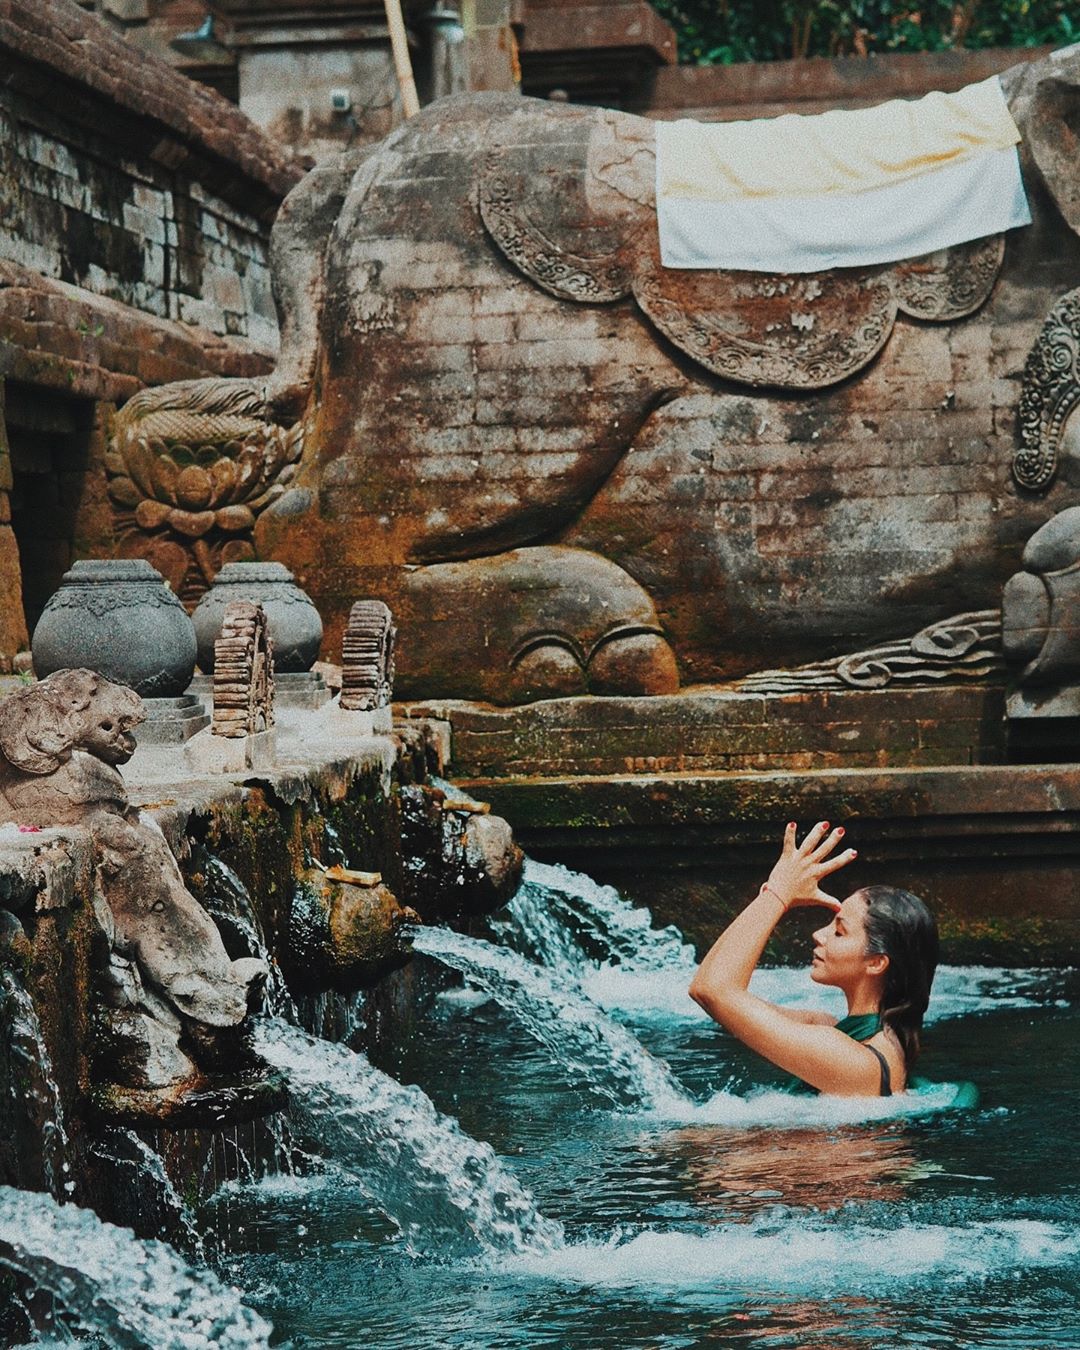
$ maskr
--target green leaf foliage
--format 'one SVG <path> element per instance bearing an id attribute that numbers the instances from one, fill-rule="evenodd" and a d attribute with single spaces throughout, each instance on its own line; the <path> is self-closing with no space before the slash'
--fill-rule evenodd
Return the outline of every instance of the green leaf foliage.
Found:
<path id="1" fill-rule="evenodd" d="M 673 25 L 678 36 L 680 62 L 706 65 L 812 56 L 865 55 L 876 51 L 937 51 L 965 47 L 1060 45 L 1080 40 L 1080 6 L 1073 0 L 963 0 L 959 3 L 930 0 L 918 5 L 897 0 L 856 0 L 852 3 L 838 3 L 834 0 L 652 0 L 655 9 Z"/>

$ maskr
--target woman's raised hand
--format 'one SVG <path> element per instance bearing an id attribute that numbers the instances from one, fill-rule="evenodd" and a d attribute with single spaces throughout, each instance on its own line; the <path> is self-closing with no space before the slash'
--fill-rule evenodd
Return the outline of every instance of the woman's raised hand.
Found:
<path id="1" fill-rule="evenodd" d="M 792 821 L 785 829 L 781 855 L 763 888 L 776 897 L 789 909 L 802 906 L 821 905 L 839 911 L 840 902 L 822 890 L 820 883 L 827 876 L 850 863 L 856 856 L 856 850 L 850 848 L 838 853 L 833 853 L 845 835 L 842 826 L 831 830 L 828 822 L 819 822 L 811 828 L 801 844 L 796 843 L 796 824 Z"/>

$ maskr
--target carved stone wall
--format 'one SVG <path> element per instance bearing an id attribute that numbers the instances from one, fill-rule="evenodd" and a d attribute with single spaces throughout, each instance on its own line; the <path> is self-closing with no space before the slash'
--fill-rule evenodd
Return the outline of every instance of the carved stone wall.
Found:
<path id="1" fill-rule="evenodd" d="M 582 663 L 624 623 L 667 635 L 684 685 L 813 661 L 912 633 L 945 616 L 994 607 L 1032 529 L 1072 499 L 1059 481 L 1036 499 L 1011 478 L 1022 370 L 1048 311 L 1080 274 L 1080 243 L 1062 212 L 1069 186 L 1047 159 L 1044 174 L 1027 151 L 1058 114 L 1040 102 L 1048 75 L 1036 62 L 1006 81 L 1025 135 L 1024 161 L 1036 224 L 1013 235 L 850 278 L 660 273 L 655 265 L 651 126 L 625 114 L 488 97 L 443 101 L 368 155 L 299 188 L 278 231 L 314 250 L 328 238 L 324 275 L 285 271 L 281 288 L 288 322 L 284 369 L 312 380 L 304 455 L 293 488 L 261 517 L 255 538 L 261 553 L 285 559 L 314 595 L 333 644 L 355 593 L 385 595 L 401 626 L 399 690 L 465 693 L 458 675 L 546 635 Z M 514 684 L 477 680 L 473 696 L 501 701 L 598 690 L 590 679 Z M 637 686 L 641 692 L 670 691 L 654 664 Z M 619 595 L 616 575 L 656 609 Z M 591 594 L 593 628 L 575 608 Z M 324 297 L 317 328 L 309 303 Z M 1074 79 L 1059 61 L 1054 80 Z"/>

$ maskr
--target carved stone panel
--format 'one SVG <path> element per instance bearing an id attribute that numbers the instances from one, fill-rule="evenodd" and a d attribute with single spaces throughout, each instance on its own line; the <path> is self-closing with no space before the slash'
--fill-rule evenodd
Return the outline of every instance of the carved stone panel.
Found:
<path id="1" fill-rule="evenodd" d="M 479 175 L 478 204 L 485 227 L 510 261 L 541 287 L 559 298 L 591 303 L 611 302 L 628 296 L 644 233 L 651 223 L 644 212 L 653 200 L 654 154 L 647 124 L 614 112 L 594 113 L 559 109 L 542 128 L 530 112 L 498 123 L 494 143 L 485 156 Z"/>
<path id="2" fill-rule="evenodd" d="M 888 340 L 898 308 L 889 273 L 883 269 L 853 269 L 824 276 L 785 276 L 743 272 L 680 271 L 662 268 L 658 253 L 643 263 L 634 282 L 634 295 L 645 314 L 678 347 L 715 374 L 747 385 L 816 390 L 834 384 L 864 367 Z"/>
<path id="3" fill-rule="evenodd" d="M 1004 258 L 1005 240 L 1004 235 L 994 235 L 893 265 L 895 293 L 900 311 L 912 317 L 935 322 L 951 321 L 971 315 L 989 298 Z"/>
<path id="4" fill-rule="evenodd" d="M 800 667 L 756 672 L 736 682 L 737 690 L 771 695 L 843 688 L 878 689 L 895 684 L 921 686 L 994 677 L 1004 671 L 1001 612 L 992 609 L 956 615 L 925 627 L 912 637 L 895 640 L 867 650 Z"/>
<path id="5" fill-rule="evenodd" d="M 1080 291 L 1079 287 L 1063 295 L 1052 308 L 1029 354 L 1025 367 L 1019 407 L 1020 448 L 1013 459 L 1013 475 L 1019 486 L 1039 492 L 1048 487 L 1057 473 L 1060 448 L 1067 421 L 1080 401 Z"/>

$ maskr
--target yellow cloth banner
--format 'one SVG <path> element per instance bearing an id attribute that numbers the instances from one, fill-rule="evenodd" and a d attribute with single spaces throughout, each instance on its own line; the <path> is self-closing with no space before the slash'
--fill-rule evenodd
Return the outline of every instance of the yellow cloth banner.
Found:
<path id="1" fill-rule="evenodd" d="M 723 123 L 704 123 L 687 120 L 657 123 L 657 198 L 721 202 L 765 197 L 849 194 L 883 187 L 937 170 L 988 150 L 1005 149 L 1018 143 L 1020 138 L 996 76 L 953 93 L 934 92 L 914 101 L 895 100 L 871 108 Z"/>

